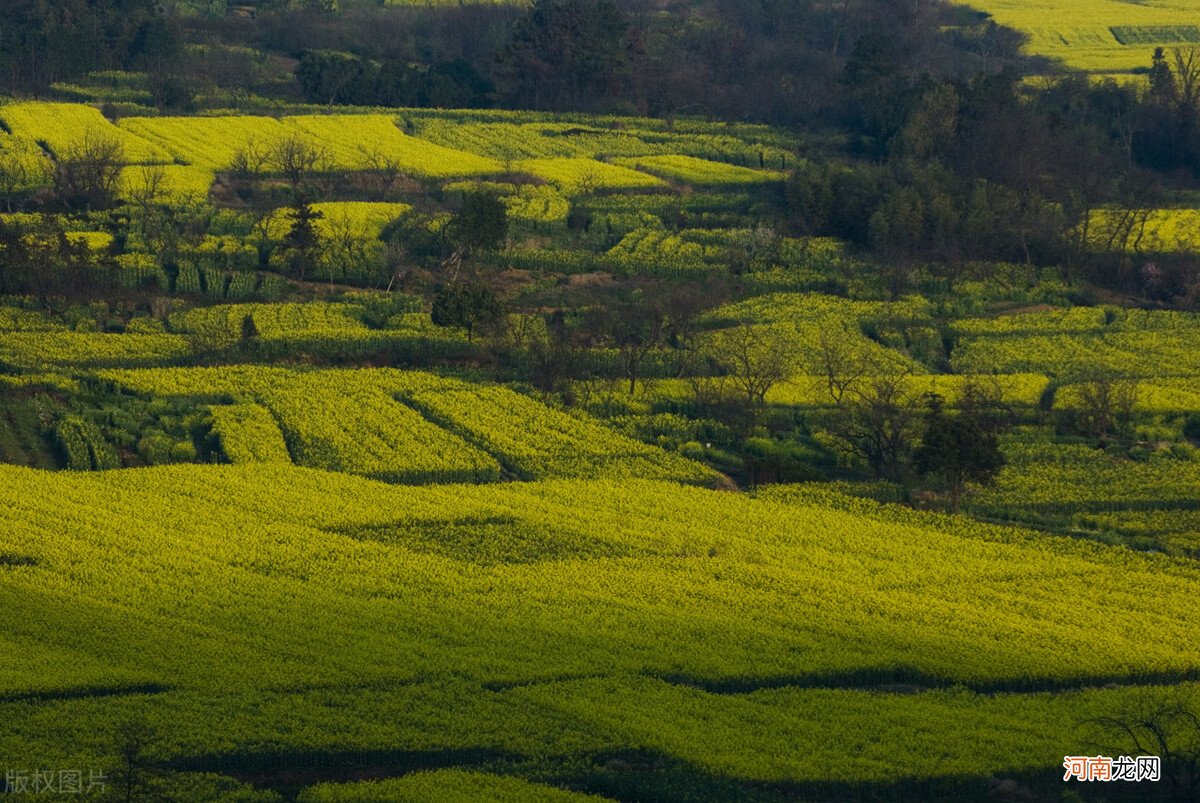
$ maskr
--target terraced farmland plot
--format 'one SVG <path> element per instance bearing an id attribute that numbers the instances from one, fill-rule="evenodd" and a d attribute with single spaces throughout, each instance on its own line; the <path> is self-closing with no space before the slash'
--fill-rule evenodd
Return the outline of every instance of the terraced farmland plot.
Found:
<path id="1" fill-rule="evenodd" d="M 862 326 L 868 322 L 890 321 L 895 324 L 907 324 L 913 336 L 929 340 L 938 338 L 930 323 L 922 300 L 912 299 L 892 303 L 855 301 L 817 293 L 775 293 L 759 296 L 720 308 L 708 314 L 707 323 L 714 328 L 723 328 L 743 322 L 772 328 L 787 345 L 789 354 L 797 357 L 818 354 L 822 338 L 834 337 L 851 347 L 867 361 L 877 366 L 915 374 L 930 374 L 927 367 L 902 350 L 904 344 L 898 342 L 894 348 L 866 336 Z M 1004 371 L 1008 373 L 1037 373 L 1036 368 L 1025 371 Z M 803 375 L 804 365 L 796 365 L 796 374 Z M 991 373 L 990 369 L 975 373 Z"/>
<path id="2" fill-rule="evenodd" d="M 661 179 L 624 167 L 584 158 L 545 158 L 520 160 L 512 163 L 513 169 L 538 177 L 554 185 L 564 194 L 569 196 L 601 190 L 653 189 L 667 186 Z"/>
<path id="3" fill-rule="evenodd" d="M 20 332 L 0 334 L 0 365 L 26 370 L 44 369 L 50 367 L 97 368 L 121 366 L 151 366 L 175 364 L 192 355 L 192 349 L 183 336 L 166 334 L 109 334 L 54 331 L 56 332 Z"/>
<path id="4" fill-rule="evenodd" d="M 369 329 L 362 321 L 363 309 L 357 305 L 310 302 L 289 304 L 231 304 L 195 309 L 173 316 L 172 323 L 179 331 L 201 338 L 204 346 L 213 351 L 231 349 L 240 344 L 252 346 L 260 357 L 286 356 L 304 353 L 335 361 L 384 355 L 400 358 L 407 354 L 438 354 L 450 356 L 470 354 L 472 347 L 463 332 L 433 325 L 427 314 L 417 313 L 393 317 L 384 329 Z M 247 315 L 254 323 L 254 334 L 249 343 L 242 343 Z"/>
<path id="5" fill-rule="evenodd" d="M 1193 252 L 1200 248 L 1200 210 L 1180 208 L 1154 210 L 1148 214 L 1110 210 L 1102 210 L 1096 213 L 1090 224 L 1089 233 L 1091 247 L 1099 251 L 1117 250 L 1123 245 L 1127 252 L 1148 254 L 1159 253 Z"/>
<path id="6" fill-rule="evenodd" d="M 123 170 L 120 179 L 120 195 L 127 200 L 161 202 L 165 200 L 175 203 L 185 203 L 204 199 L 208 194 L 215 177 L 213 169 L 205 167 L 188 165 L 155 165 L 151 166 L 133 166 Z"/>
<path id="7" fill-rule="evenodd" d="M 34 141 L 25 137 L 12 135 L 0 130 L 0 162 L 8 172 L 21 179 L 15 189 L 28 190 L 47 185 L 51 179 L 53 171 L 53 164 L 39 145 Z"/>
<path id="8" fill-rule="evenodd" d="M 901 382 L 902 393 L 908 398 L 919 399 L 926 394 L 935 393 L 953 403 L 960 398 L 963 386 L 968 380 L 994 386 L 1007 404 L 1024 407 L 1032 407 L 1038 404 L 1050 381 L 1048 377 L 1038 374 L 1007 374 L 976 376 L 926 374 L 907 376 Z M 819 407 L 832 405 L 826 378 L 817 376 L 794 376 L 788 381 L 775 386 L 766 395 L 768 403 Z M 873 378 L 867 377 L 863 381 L 870 384 Z"/>
<path id="9" fill-rule="evenodd" d="M 239 403 L 252 402 L 267 407 L 278 422 L 291 456 L 299 465 L 363 475 L 382 480 L 405 483 L 486 481 L 498 478 L 500 468 L 494 459 L 426 419 L 388 394 L 371 371 L 335 371 L 293 372 L 282 369 L 251 367 L 104 373 L 104 377 L 130 390 L 165 397 L 211 397 Z M 437 384 L 436 378 L 419 375 L 419 381 Z"/>
<path id="10" fill-rule="evenodd" d="M 710 262 L 703 247 L 696 243 L 685 241 L 681 235 L 657 228 L 646 229 L 640 227 L 630 232 L 606 253 L 606 258 L 630 274 L 683 275 L 699 275 L 710 269 Z"/>
<path id="11" fill-rule="evenodd" d="M 118 127 L 109 121 L 94 107 L 88 105 L 41 102 L 0 103 L 0 122 L 9 132 L 26 140 L 45 144 L 50 153 L 57 158 L 69 153 L 89 138 L 116 142 L 121 146 L 123 160 L 128 164 L 159 164 L 172 162 L 172 153 L 124 127 Z"/>
<path id="12" fill-rule="evenodd" d="M 356 332 L 367 329 L 361 318 L 361 308 L 350 304 L 324 303 L 276 303 L 272 304 L 234 304 L 195 308 L 172 317 L 172 326 L 184 332 L 193 332 L 217 329 L 232 337 L 239 337 L 247 315 L 251 318 L 260 337 L 271 339 L 297 334 L 335 334 L 348 331 Z"/>
<path id="13" fill-rule="evenodd" d="M 614 163 L 646 172 L 676 182 L 706 186 L 758 184 L 784 180 L 785 174 L 778 171 L 755 170 L 745 167 L 679 155 L 663 155 L 621 159 L 616 159 Z"/>
<path id="14" fill-rule="evenodd" d="M 1158 379 L 1138 382 L 1136 397 L 1136 409 L 1143 412 L 1160 413 L 1187 413 L 1200 410 L 1200 376 L 1170 379 Z"/>
<path id="15" fill-rule="evenodd" d="M 592 149 L 584 146 L 576 137 L 548 136 L 540 125 L 503 122 L 466 122 L 433 118 L 420 122 L 417 129 L 420 138 L 448 147 L 452 147 L 500 161 L 537 158 L 590 158 L 597 155 Z M 634 138 L 634 143 L 649 150 L 649 146 Z"/>
<path id="16" fill-rule="evenodd" d="M 311 209 L 322 216 L 313 223 L 319 234 L 327 238 L 350 238 L 356 240 L 376 240 L 388 224 L 409 212 L 412 206 L 401 203 L 350 201 L 312 203 Z M 293 210 L 282 207 L 270 221 L 269 236 L 280 240 L 286 236 L 294 221 Z"/>
<path id="17" fill-rule="evenodd" d="M 239 403 L 228 405 L 217 405 L 210 408 L 214 421 L 213 432 L 218 437 L 221 450 L 231 463 L 270 463 L 291 464 L 291 459 L 281 431 L 270 410 L 262 405 L 250 403 Z"/>
<path id="18" fill-rule="evenodd" d="M 405 392 L 404 396 L 432 420 L 440 422 L 497 457 L 505 467 L 525 479 L 569 477 L 580 478 L 622 478 L 667 479 L 713 485 L 721 483 L 719 475 L 697 463 L 622 436 L 592 421 L 553 410 L 532 400 L 501 388 L 475 388 L 464 385 L 447 385 L 416 392 Z"/>
<path id="19" fill-rule="evenodd" d="M 969 508 L 978 515 L 1069 529 L 1078 533 L 1093 533 L 1140 547 L 1195 557 L 1200 554 L 1200 504 L 1194 490 L 1200 486 L 1200 459 L 1169 452 L 1156 453 L 1137 461 L 1109 454 L 1085 444 L 1055 443 L 1032 434 L 1017 433 L 1004 445 L 1009 464 L 1001 473 L 995 486 L 981 491 L 969 501 Z"/>
<path id="20" fill-rule="evenodd" d="M 284 369 L 252 367 L 106 372 L 101 376 L 133 391 L 164 397 L 197 397 L 264 404 L 275 416 L 292 455 L 300 465 L 354 473 L 397 482 L 482 481 L 498 478 L 500 464 L 524 479 L 563 477 L 636 477 L 720 485 L 720 476 L 701 465 L 625 437 L 589 419 L 567 415 L 501 387 L 482 388 L 417 372 L 378 370 L 292 372 Z"/>
<path id="21" fill-rule="evenodd" d="M 61 323 L 54 320 L 37 312 L 14 307 L 0 306 L 0 332 L 62 331 L 65 327 Z"/>
<path id="22" fill-rule="evenodd" d="M 537 158 L 595 158 L 665 156 L 679 155 L 755 167 L 785 167 L 791 159 L 791 143 L 777 141 L 778 134 L 762 127 L 734 126 L 736 134 L 714 133 L 709 126 L 679 121 L 677 131 L 666 131 L 662 120 L 633 120 L 618 118 L 595 118 L 587 124 L 565 123 L 546 116 L 514 113 L 515 120 L 472 119 L 448 114 L 410 118 L 417 135 L 432 142 L 503 161 Z"/>
<path id="23" fill-rule="evenodd" d="M 272 168 L 268 160 L 263 159 L 277 143 L 292 138 L 308 143 L 323 157 L 315 169 L 334 171 L 355 171 L 394 168 L 403 173 L 428 179 L 502 172 L 500 163 L 476 155 L 443 147 L 402 133 L 389 115 L 311 115 L 278 119 L 252 116 L 125 118 L 120 122 L 121 127 L 156 143 L 182 163 L 217 170 L 228 169 L 239 154 L 248 151 L 257 157 L 250 165 L 269 172 Z"/>
<path id="24" fill-rule="evenodd" d="M 405 488 L 291 466 L 189 466 L 71 476 L 0 466 L 0 553 L 24 556 L 24 564 L 0 569 L 0 623 L 13 657 L 0 677 L 0 750 L 14 762 L 102 761 L 117 716 L 138 716 L 161 733 L 152 757 L 175 770 L 172 782 L 200 784 L 199 770 L 269 778 L 273 768 L 316 764 L 335 772 L 369 757 L 385 766 L 490 764 L 491 772 L 520 774 L 530 758 L 573 787 L 604 790 L 604 763 L 631 749 L 738 799 L 768 783 L 816 798 L 894 791 L 893 783 L 959 783 L 986 796 L 989 775 L 1052 772 L 1087 743 L 1079 723 L 1159 692 L 1151 688 L 1098 688 L 1107 681 L 1181 677 L 1200 664 L 1194 640 L 1200 579 L 1194 564 L 1152 555 L 880 508 L 872 515 L 657 483 L 564 481 L 468 487 Z M 909 695 L 855 687 L 897 679 L 914 685 Z M 478 527 L 490 527 L 490 544 L 464 537 Z M 507 561 L 492 564 L 498 541 L 509 548 Z M 1183 683 L 1173 692 L 1195 700 L 1195 686 Z M 1098 687 L 1051 694 L 1065 683 Z M 636 798 L 651 792 L 630 775 Z M 430 530 L 453 535 L 431 546 Z"/>
<path id="25" fill-rule="evenodd" d="M 247 317 L 253 322 L 255 344 L 280 348 L 292 345 L 299 347 L 309 344 L 330 347 L 344 343 L 360 344 L 386 334 L 369 330 L 361 320 L 361 308 L 346 304 L 304 303 L 284 304 L 231 304 L 196 308 L 172 316 L 172 326 L 180 332 L 202 337 L 206 347 L 215 350 L 231 348 L 240 342 L 244 336 Z"/>
<path id="26" fill-rule="evenodd" d="M 517 803 L 536 800 L 540 803 L 597 803 L 608 798 L 565 790 L 508 776 L 494 775 L 482 772 L 450 769 L 414 773 L 398 779 L 324 784 L 307 789 L 299 799 L 300 803 L 426 803 L 434 801 L 468 800 L 501 803 Z M 387 0 L 393 5 L 398 0 Z"/>
<path id="27" fill-rule="evenodd" d="M 1102 74 L 1127 73 L 1133 70 L 1149 68 L 1155 46 L 1192 45 L 1200 42 L 1200 30 L 1195 3 L 1188 0 L 1153 0 L 1134 2 L 1117 0 L 957 0 L 963 4 L 988 13 L 999 23 L 1030 34 L 1029 52 L 1058 59 L 1071 68 Z"/>
<path id="28" fill-rule="evenodd" d="M 438 178 L 479 175 L 503 172 L 503 165 L 495 160 L 440 145 L 407 135 L 399 130 L 393 117 L 386 115 L 310 115 L 284 118 L 284 123 L 310 137 L 326 150 L 333 165 L 344 170 L 360 170 L 381 169 L 386 165 L 393 165 L 403 173 L 424 178 Z"/>
<path id="29" fill-rule="evenodd" d="M 515 194 L 503 198 L 509 215 L 511 219 L 543 224 L 563 223 L 567 220 L 570 210 L 570 205 L 567 199 L 551 186 L 538 186 L 522 186 Z"/>
<path id="30" fill-rule="evenodd" d="M 987 318 L 966 318 L 953 322 L 953 329 L 956 334 L 967 337 L 976 336 L 1049 334 L 1059 335 L 1093 333 L 1100 331 L 1109 324 L 1107 311 L 1100 307 L 1072 307 L 1066 308 L 1000 315 Z"/>
<path id="31" fill-rule="evenodd" d="M 1133 377 L 1160 378 L 1200 376 L 1200 316 L 1176 312 L 1141 312 L 1132 310 L 1115 313 L 1112 321 L 1096 328 L 1058 334 L 1050 328 L 1022 333 L 986 335 L 962 339 L 951 358 L 957 371 L 980 373 L 1042 373 L 1068 380 L 1104 372 Z"/>
<path id="32" fill-rule="evenodd" d="M 288 129 L 275 118 L 256 116 L 222 116 L 217 117 L 125 117 L 118 123 L 121 129 L 153 143 L 180 163 L 215 170 L 228 170 L 238 155 L 250 146 L 262 154 L 288 135 Z"/>

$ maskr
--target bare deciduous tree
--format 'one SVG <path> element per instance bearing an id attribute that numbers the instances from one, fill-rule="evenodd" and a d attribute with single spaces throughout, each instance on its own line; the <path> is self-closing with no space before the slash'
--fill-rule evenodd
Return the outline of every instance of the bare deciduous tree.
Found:
<path id="1" fill-rule="evenodd" d="M 835 406 L 841 406 L 848 392 L 858 387 L 859 383 L 868 375 L 872 366 L 869 358 L 862 349 L 854 346 L 852 339 L 844 333 L 823 328 L 818 338 L 817 350 L 810 356 L 809 370 L 811 374 L 821 379 Z"/>
<path id="2" fill-rule="evenodd" d="M 115 765 L 112 769 L 113 788 L 111 792 L 113 799 L 129 802 L 156 798 L 161 793 L 165 772 L 153 764 L 150 754 L 160 739 L 154 728 L 141 718 L 130 718 L 120 724 L 114 736 Z"/>
<path id="3" fill-rule="evenodd" d="M 234 154 L 229 169 L 236 175 L 246 178 L 261 173 L 265 170 L 268 160 L 268 149 L 251 136 Z"/>
<path id="4" fill-rule="evenodd" d="M 1193 801 L 1200 797 L 1200 715 L 1192 702 L 1177 692 L 1166 693 L 1156 689 L 1149 689 L 1142 692 L 1113 714 L 1086 720 L 1081 725 L 1090 732 L 1089 741 L 1097 751 L 1117 756 L 1159 756 L 1162 776 L 1169 790 L 1170 800 Z"/>
<path id="5" fill-rule="evenodd" d="M 1173 54 L 1174 60 L 1179 102 L 1183 107 L 1194 115 L 1200 108 L 1200 50 L 1195 47 L 1174 48 Z"/>
<path id="6" fill-rule="evenodd" d="M 265 165 L 268 170 L 282 175 L 292 187 L 294 192 L 298 192 L 302 183 L 306 181 L 313 175 L 328 170 L 330 162 L 330 156 L 327 149 L 310 138 L 297 135 L 290 135 L 278 141 L 267 151 Z"/>
<path id="7" fill-rule="evenodd" d="M 94 131 L 88 131 L 80 141 L 60 154 L 54 168 L 53 185 L 54 195 L 61 205 L 71 208 L 101 209 L 113 205 L 118 197 L 122 167 L 124 163 L 124 150 L 120 140 Z"/>
<path id="8" fill-rule="evenodd" d="M 862 458 L 877 476 L 894 481 L 902 480 L 904 466 L 918 436 L 919 418 L 916 400 L 908 385 L 908 372 L 867 376 L 851 388 L 829 424 L 829 430 L 848 452 Z"/>
<path id="9" fill-rule="evenodd" d="M 138 207 L 145 214 L 152 207 L 158 204 L 166 196 L 166 175 L 165 168 L 161 165 L 148 165 L 137 169 L 127 183 L 126 194 L 129 201 Z"/>
<path id="10" fill-rule="evenodd" d="M 1137 379 L 1117 377 L 1109 373 L 1099 373 L 1075 385 L 1077 396 L 1077 415 L 1080 429 L 1086 434 L 1102 440 L 1118 433 L 1127 427 L 1132 418 L 1139 394 L 1139 383 Z"/>
<path id="11" fill-rule="evenodd" d="M 649 355 L 661 344 L 665 317 L 661 308 L 655 303 L 640 299 L 626 303 L 598 308 L 591 313 L 591 329 L 599 334 L 602 342 L 616 351 L 622 376 L 629 381 L 629 394 L 633 395 Z"/>
<path id="12" fill-rule="evenodd" d="M 792 365 L 786 342 L 776 327 L 744 323 L 715 333 L 710 340 L 708 352 L 711 359 L 729 379 L 729 384 L 753 407 L 763 407 L 767 392 L 790 376 Z"/>
<path id="13" fill-rule="evenodd" d="M 386 152 L 376 145 L 360 145 L 358 149 L 362 156 L 362 166 L 366 174 L 374 180 L 376 193 L 378 200 L 385 200 L 402 173 L 401 165 L 394 156 Z"/>

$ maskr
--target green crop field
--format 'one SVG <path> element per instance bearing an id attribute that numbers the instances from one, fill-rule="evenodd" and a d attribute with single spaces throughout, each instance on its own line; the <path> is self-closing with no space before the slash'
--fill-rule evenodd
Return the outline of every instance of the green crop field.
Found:
<path id="1" fill-rule="evenodd" d="M 81 104 L 51 104 L 38 102 L 0 104 L 0 121 L 9 134 L 41 145 L 52 155 L 60 157 L 69 154 L 89 138 L 109 140 L 119 144 L 123 160 L 130 164 L 165 163 L 171 161 L 168 152 L 149 141 L 115 126 L 94 107 Z"/>
<path id="2" fill-rule="evenodd" d="M 405 489 L 320 471 L 262 464 L 59 475 L 4 468 L 4 551 L 15 558 L 3 571 L 8 672 L 4 675 L 5 753 L 12 760 L 93 764 L 112 716 L 138 716 L 168 735 L 154 758 L 178 769 L 174 783 L 204 790 L 216 773 L 251 779 L 319 754 L 471 763 L 571 786 L 592 777 L 598 790 L 620 783 L 604 756 L 651 755 L 667 792 L 706 780 L 732 794 L 795 790 L 834 796 L 870 784 L 901 787 L 932 772 L 977 776 L 1035 770 L 1079 749 L 1076 725 L 1136 698 L 1136 688 L 1051 695 L 1047 690 L 1104 683 L 1114 678 L 1184 676 L 1195 666 L 1190 642 L 1200 575 L 1187 563 L 1013 531 L 875 513 L 842 512 L 799 500 L 738 498 L 726 493 L 628 481 Z M 853 738 L 853 722 L 870 709 L 882 726 Z M 854 689 L 880 680 L 912 685 L 907 693 Z M 54 737 L 64 720 L 82 737 L 67 745 Z M 912 721 L 923 725 L 920 739 L 895 738 Z M 337 799 L 338 788 L 316 787 L 311 799 Z M 123 621 L 119 641 L 101 634 Z M 1115 617 L 1137 627 L 1110 628 Z"/>
<path id="3" fill-rule="evenodd" d="M 1028 52 L 1052 58 L 1073 69 L 1103 75 L 1119 75 L 1148 70 L 1155 47 L 1188 47 L 1200 44 L 1200 21 L 1196 4 L 1190 0 L 1146 0 L 1142 2 L 1126 2 L 1122 0 L 1053 0 L 1049 2 L 1034 0 L 963 0 L 963 4 L 987 13 L 998 23 L 1024 32 L 1028 37 Z"/>

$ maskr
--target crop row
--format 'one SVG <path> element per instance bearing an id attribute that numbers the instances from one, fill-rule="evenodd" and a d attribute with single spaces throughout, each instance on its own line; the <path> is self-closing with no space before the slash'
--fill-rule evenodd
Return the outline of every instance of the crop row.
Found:
<path id="1" fill-rule="evenodd" d="M 717 484 L 719 476 L 699 464 L 620 435 L 587 418 L 569 415 L 502 388 L 453 387 L 448 385 L 423 391 L 406 393 L 405 397 L 432 420 L 443 424 L 495 456 L 511 471 L 524 479 L 568 477 L 579 478 L 619 478 L 670 479 L 701 484 Z"/>
<path id="2" fill-rule="evenodd" d="M 680 155 L 658 155 L 614 160 L 616 164 L 644 171 L 677 182 L 706 186 L 720 186 L 758 184 L 783 180 L 783 172 L 756 170 L 740 166 Z"/>
<path id="3" fill-rule="evenodd" d="M 228 405 L 216 405 L 211 408 L 213 420 L 213 432 L 217 435 L 222 452 L 231 463 L 290 463 L 291 459 L 281 432 L 270 410 L 258 404 L 241 403 Z"/>
<path id="4" fill-rule="evenodd" d="M 395 401 L 368 372 L 342 371 L 296 373 L 275 369 L 249 367 L 216 369 L 181 369 L 158 372 L 119 372 L 105 375 L 127 388 L 160 396 L 183 396 L 214 397 L 263 404 L 277 420 L 291 455 L 299 464 L 326 470 L 359 474 L 394 482 L 481 481 L 498 478 L 498 466 L 491 457 L 428 421 L 408 407 Z"/>
<path id="5" fill-rule="evenodd" d="M 111 366 L 165 365 L 176 363 L 190 356 L 191 350 L 186 339 L 178 335 L 160 334 L 118 334 L 71 332 L 18 332 L 0 334 L 0 364 L 24 370 L 71 366 L 83 368 L 99 368 Z"/>

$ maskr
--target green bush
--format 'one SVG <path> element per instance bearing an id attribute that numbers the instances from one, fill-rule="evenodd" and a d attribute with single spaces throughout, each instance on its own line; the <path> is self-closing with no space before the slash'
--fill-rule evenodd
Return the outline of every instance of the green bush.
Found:
<path id="1" fill-rule="evenodd" d="M 155 430 L 147 433 L 139 440 L 137 448 L 139 456 L 149 465 L 164 465 L 173 462 L 173 453 L 176 443 L 163 432 Z"/>
<path id="2" fill-rule="evenodd" d="M 175 443 L 170 450 L 171 461 L 180 463 L 195 462 L 197 459 L 197 451 L 191 440 L 183 440 Z"/>
<path id="3" fill-rule="evenodd" d="M 142 316 L 130 320 L 125 329 L 126 333 L 135 334 L 161 334 L 167 332 L 162 322 L 158 319 L 146 316 Z"/>
<path id="4" fill-rule="evenodd" d="M 115 450 L 95 424 L 78 416 L 67 416 L 59 421 L 54 431 L 56 441 L 62 451 L 66 466 L 70 470 L 82 471 L 115 469 L 120 467 L 120 460 Z"/>
<path id="5" fill-rule="evenodd" d="M 783 443 L 766 438 L 757 437 L 746 440 L 744 464 L 746 472 L 751 482 L 756 484 L 769 483 L 790 483 L 812 481 L 822 479 L 822 474 L 811 464 L 815 454 L 810 450 L 795 444 Z"/>

